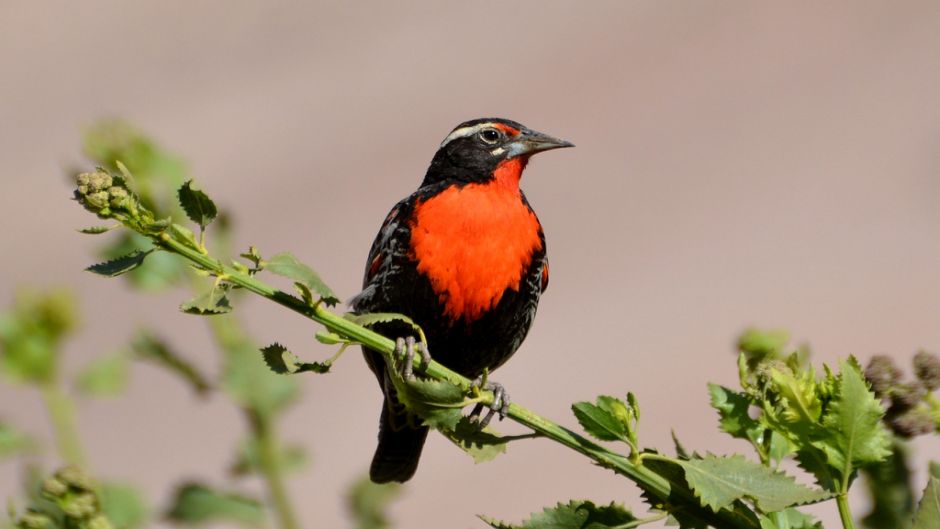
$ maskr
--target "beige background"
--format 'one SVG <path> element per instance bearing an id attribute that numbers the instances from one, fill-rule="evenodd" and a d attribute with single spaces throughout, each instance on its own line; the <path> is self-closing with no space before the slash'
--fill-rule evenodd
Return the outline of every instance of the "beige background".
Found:
<path id="1" fill-rule="evenodd" d="M 578 148 L 538 156 L 522 182 L 547 231 L 553 276 L 533 331 L 517 356 L 497 374 L 517 401 L 571 426 L 570 402 L 634 390 L 643 405 L 642 443 L 667 448 L 671 429 L 690 447 L 724 453 L 747 448 L 717 433 L 706 395 L 706 381 L 735 382 L 732 338 L 747 324 L 788 328 L 797 341 L 811 341 L 818 361 L 888 352 L 906 361 L 920 347 L 940 349 L 936 310 L 940 299 L 940 207 L 940 3 L 919 2 L 802 8 L 740 2 L 504 2 L 239 5 L 228 2 L 5 2 L 0 3 L 0 151 L 5 192 L 0 194 L 4 271 L 0 297 L 7 305 L 16 284 L 65 283 L 78 288 L 87 325 L 67 350 L 73 367 L 120 344 L 141 321 L 156 324 L 205 369 L 218 367 L 202 321 L 175 312 L 182 292 L 147 299 L 82 271 L 96 242 L 73 231 L 91 218 L 71 203 L 62 169 L 80 161 L 80 130 L 101 116 L 124 116 L 187 158 L 200 184 L 221 204 L 237 212 L 239 245 L 256 244 L 269 253 L 289 249 L 316 266 L 344 298 L 356 293 L 368 245 L 389 207 L 416 187 L 440 139 L 461 120 L 488 115 L 505 116 L 576 143 Z M 140 482 L 152 502 L 166 502 L 170 483 L 183 475 L 225 484 L 224 466 L 243 425 L 225 401 L 196 402 L 170 375 L 141 365 L 126 399 L 85 403 L 80 409 L 82 434 L 99 474 Z M 475 512 L 515 520 L 548 504 L 574 497 L 639 505 L 637 490 L 552 443 L 532 440 L 491 464 L 475 466 L 440 437 L 431 438 L 418 474 L 392 512 L 400 528 L 461 527 L 480 527 Z M 363 362 L 350 354 L 331 376 L 304 378 L 305 399 L 289 413 L 285 436 L 310 450 L 313 466 L 289 484 L 306 527 L 346 527 L 341 493 L 367 466 L 373 447 L 380 396 Z M 242 305 L 258 340 L 281 341 L 318 357 L 330 352 L 311 341 L 311 325 L 266 303 Z M 0 415 L 44 436 L 48 430 L 35 393 L 0 385 Z M 0 463 L 0 499 L 15 490 L 16 465 Z M 916 444 L 920 458 L 940 458 L 936 438 Z M 815 509 L 830 525 L 837 519 L 834 504 Z"/>

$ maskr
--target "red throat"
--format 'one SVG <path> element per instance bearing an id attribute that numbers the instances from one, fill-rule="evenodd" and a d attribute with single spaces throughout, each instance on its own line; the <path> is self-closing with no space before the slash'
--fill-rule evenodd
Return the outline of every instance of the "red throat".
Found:
<path id="1" fill-rule="evenodd" d="M 468 323 L 478 319 L 488 310 L 497 305 L 507 289 L 517 291 L 534 253 L 542 249 L 539 223 L 535 215 L 525 204 L 519 195 L 518 180 L 525 162 L 520 160 L 510 160 L 501 164 L 494 173 L 495 181 L 450 188 L 437 195 L 417 204 L 412 224 L 411 247 L 419 271 L 427 277 L 451 321 L 463 320 Z"/>
<path id="2" fill-rule="evenodd" d="M 519 189 L 519 183 L 524 169 L 528 162 L 528 156 L 523 156 L 505 160 L 499 163 L 493 172 L 495 183 L 499 186 L 518 193 Z"/>

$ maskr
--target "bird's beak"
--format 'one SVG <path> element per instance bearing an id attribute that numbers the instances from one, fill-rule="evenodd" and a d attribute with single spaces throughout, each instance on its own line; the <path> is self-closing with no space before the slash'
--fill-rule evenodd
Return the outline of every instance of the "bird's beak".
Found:
<path id="1" fill-rule="evenodd" d="M 543 133 L 526 129 L 521 132 L 508 147 L 511 151 L 513 157 L 518 156 L 528 156 L 537 153 L 554 149 L 574 147 L 573 143 L 553 137 Z"/>

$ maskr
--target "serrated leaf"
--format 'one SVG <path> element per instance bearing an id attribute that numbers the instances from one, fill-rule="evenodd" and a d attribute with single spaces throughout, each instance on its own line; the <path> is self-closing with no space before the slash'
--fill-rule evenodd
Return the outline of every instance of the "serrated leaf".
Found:
<path id="1" fill-rule="evenodd" d="M 182 185 L 178 191 L 178 196 L 180 204 L 190 220 L 196 223 L 203 229 L 211 223 L 218 213 L 216 206 L 212 200 L 201 190 L 193 189 L 192 185 L 193 181 L 189 180 Z"/>
<path id="2" fill-rule="evenodd" d="M 328 305 L 334 305 L 340 301 L 333 292 L 309 266 L 301 262 L 290 253 L 285 252 L 276 255 L 264 262 L 264 269 L 272 273 L 291 279 L 304 285 L 319 296 Z"/>
<path id="3" fill-rule="evenodd" d="M 196 483 L 188 483 L 177 489 L 172 506 L 166 515 L 169 520 L 184 525 L 191 526 L 214 522 L 228 522 L 235 523 L 248 527 L 257 527 L 263 524 L 265 519 L 265 514 L 263 506 L 259 501 L 243 495 L 214 490 L 204 485 Z"/>
<path id="4" fill-rule="evenodd" d="M 180 311 L 188 314 L 208 316 L 228 313 L 232 311 L 232 307 L 227 296 L 228 287 L 224 286 L 213 286 L 209 291 L 186 302 L 180 305 Z"/>
<path id="5" fill-rule="evenodd" d="M 914 519 L 913 529 L 935 529 L 940 527 L 940 466 L 935 463 L 931 463 L 930 468 L 930 476 L 916 513 Z"/>
<path id="6" fill-rule="evenodd" d="M 159 291 L 179 283 L 184 276 L 186 266 L 182 260 L 169 252 L 159 251 L 151 254 L 147 259 L 147 269 L 138 268 L 123 276 L 133 287 L 149 291 Z M 152 247 L 150 240 L 140 234 L 126 230 L 120 230 L 109 244 L 99 252 L 104 259 L 112 259 L 136 251 L 142 251 Z"/>
<path id="7" fill-rule="evenodd" d="M 852 362 L 842 362 L 836 389 L 836 395 L 830 402 L 823 420 L 823 425 L 828 435 L 812 444 L 825 453 L 829 465 L 838 470 L 843 478 L 848 477 L 858 467 L 882 461 L 890 455 L 890 436 L 881 420 L 885 412 L 879 400 L 868 387 L 859 368 Z"/>
<path id="8" fill-rule="evenodd" d="M 143 526 L 149 515 L 149 510 L 140 493 L 133 486 L 113 483 L 104 483 L 101 488 L 100 496 L 102 511 L 116 529 L 133 529 Z"/>
<path id="9" fill-rule="evenodd" d="M 403 489 L 400 483 L 375 484 L 367 476 L 363 476 L 353 484 L 346 497 L 346 507 L 355 524 L 355 529 L 384 529 L 390 526 L 386 512 L 393 501 L 400 496 Z"/>
<path id="10" fill-rule="evenodd" d="M 30 454 L 36 452 L 36 441 L 30 437 L 17 431 L 8 424 L 0 421 L 0 460 L 9 457 L 19 455 Z"/>
<path id="11" fill-rule="evenodd" d="M 154 250 L 150 250 L 142 251 L 138 250 L 124 256 L 108 261 L 100 263 L 87 267 L 86 270 L 100 275 L 110 277 L 115 277 L 131 271 L 141 265 L 146 257 L 151 254 Z"/>
<path id="12" fill-rule="evenodd" d="M 187 360 L 170 348 L 167 343 L 148 332 L 140 332 L 131 343 L 131 348 L 134 354 L 140 359 L 152 362 L 179 376 L 185 381 L 200 395 L 207 393 L 211 386 L 207 378 Z"/>
<path id="13" fill-rule="evenodd" d="M 404 381 L 404 389 L 397 387 L 399 401 L 403 403 L 407 409 L 421 417 L 424 424 L 439 430 L 454 430 L 462 418 L 460 404 L 464 402 L 464 392 L 460 387 L 446 381 L 418 378 L 411 381 Z"/>
<path id="14" fill-rule="evenodd" d="M 84 228 L 77 230 L 79 233 L 86 234 L 91 234 L 93 235 L 105 233 L 118 226 L 95 226 Z"/>
<path id="15" fill-rule="evenodd" d="M 791 506 L 817 502 L 832 497 L 832 493 L 822 490 L 815 490 L 796 483 L 792 477 L 747 460 L 742 456 L 737 455 L 729 457 L 708 456 L 699 460 L 678 461 L 685 471 L 686 480 L 704 504 L 716 512 L 720 509 L 730 507 L 735 500 L 751 499 L 759 509 L 766 513 L 779 511 Z"/>
<path id="16" fill-rule="evenodd" d="M 239 477 L 251 474 L 261 474 L 260 449 L 256 439 L 247 439 L 240 443 L 237 451 L 236 458 L 229 468 L 231 474 Z M 276 459 L 275 463 L 283 473 L 299 471 L 307 462 L 307 456 L 302 446 L 292 445 L 278 447 L 276 454 Z"/>
<path id="17" fill-rule="evenodd" d="M 824 529 L 821 523 L 817 521 L 811 516 L 803 513 L 793 508 L 788 508 L 781 512 L 783 519 L 783 525 L 779 525 L 771 518 L 765 515 L 760 515 L 760 524 L 761 529 Z M 901 528 L 891 528 L 895 529 Z"/>
<path id="18" fill-rule="evenodd" d="M 615 529 L 637 520 L 635 516 L 622 506 L 614 503 L 604 506 L 597 506 L 593 502 L 585 500 L 573 500 L 565 504 L 558 503 L 555 507 L 545 509 L 539 513 L 535 513 L 520 525 L 511 524 L 483 516 L 478 517 L 495 529 Z"/>
<path id="19" fill-rule="evenodd" d="M 129 364 L 127 355 L 123 350 L 111 355 L 94 360 L 83 368 L 79 373 L 76 380 L 77 389 L 84 394 L 93 396 L 106 397 L 119 395 L 126 388 L 129 376 Z"/>
<path id="20" fill-rule="evenodd" d="M 301 362 L 297 356 L 278 343 L 275 343 L 261 349 L 262 354 L 265 362 L 272 371 L 278 374 L 293 374 L 303 372 L 327 373 L 330 369 L 331 363 L 311 363 Z"/>
<path id="21" fill-rule="evenodd" d="M 606 441 L 627 440 L 627 427 L 612 413 L 601 406 L 585 402 L 579 402 L 572 405 L 572 410 L 578 421 L 587 433 L 600 440 Z"/>
<path id="22" fill-rule="evenodd" d="M 361 314 L 347 313 L 343 315 L 344 318 L 361 326 L 368 327 L 381 323 L 387 323 L 395 321 L 400 321 L 410 326 L 423 337 L 423 332 L 417 324 L 412 319 L 405 315 L 396 313 L 377 313 L 369 313 Z"/>
<path id="23" fill-rule="evenodd" d="M 462 417 L 454 430 L 442 432 L 447 438 L 473 458 L 474 462 L 478 464 L 484 462 L 489 461 L 506 452 L 509 440 L 499 435 L 489 427 L 481 430 L 478 424 L 472 423 L 468 417 Z"/>
<path id="24" fill-rule="evenodd" d="M 711 398 L 710 403 L 713 408 L 718 411 L 720 429 L 734 437 L 757 442 L 760 438 L 764 429 L 758 421 L 750 417 L 749 410 L 751 403 L 747 395 L 716 384 L 709 383 L 708 388 Z"/>

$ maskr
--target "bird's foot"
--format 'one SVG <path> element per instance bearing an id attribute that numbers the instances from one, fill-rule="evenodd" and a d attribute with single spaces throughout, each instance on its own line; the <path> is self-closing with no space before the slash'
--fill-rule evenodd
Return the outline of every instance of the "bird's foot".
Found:
<path id="1" fill-rule="evenodd" d="M 485 406 L 481 403 L 477 403 L 468 416 L 471 422 L 478 422 L 479 428 L 482 429 L 488 425 L 494 415 L 498 413 L 500 420 L 504 419 L 509 410 L 510 402 L 510 396 L 503 386 L 497 382 L 487 379 L 485 375 L 474 379 L 470 387 L 487 391 L 492 391 L 494 395 L 493 402 L 489 405 L 487 414 L 480 420 L 480 416 Z"/>
<path id="2" fill-rule="evenodd" d="M 416 342 L 415 337 L 409 336 L 404 338 L 400 337 L 396 339 L 395 354 L 403 360 L 401 374 L 406 381 L 412 381 L 416 379 L 413 369 L 413 362 L 416 353 L 419 354 L 424 364 L 431 362 L 431 357 L 426 345 L 422 342 Z"/>

